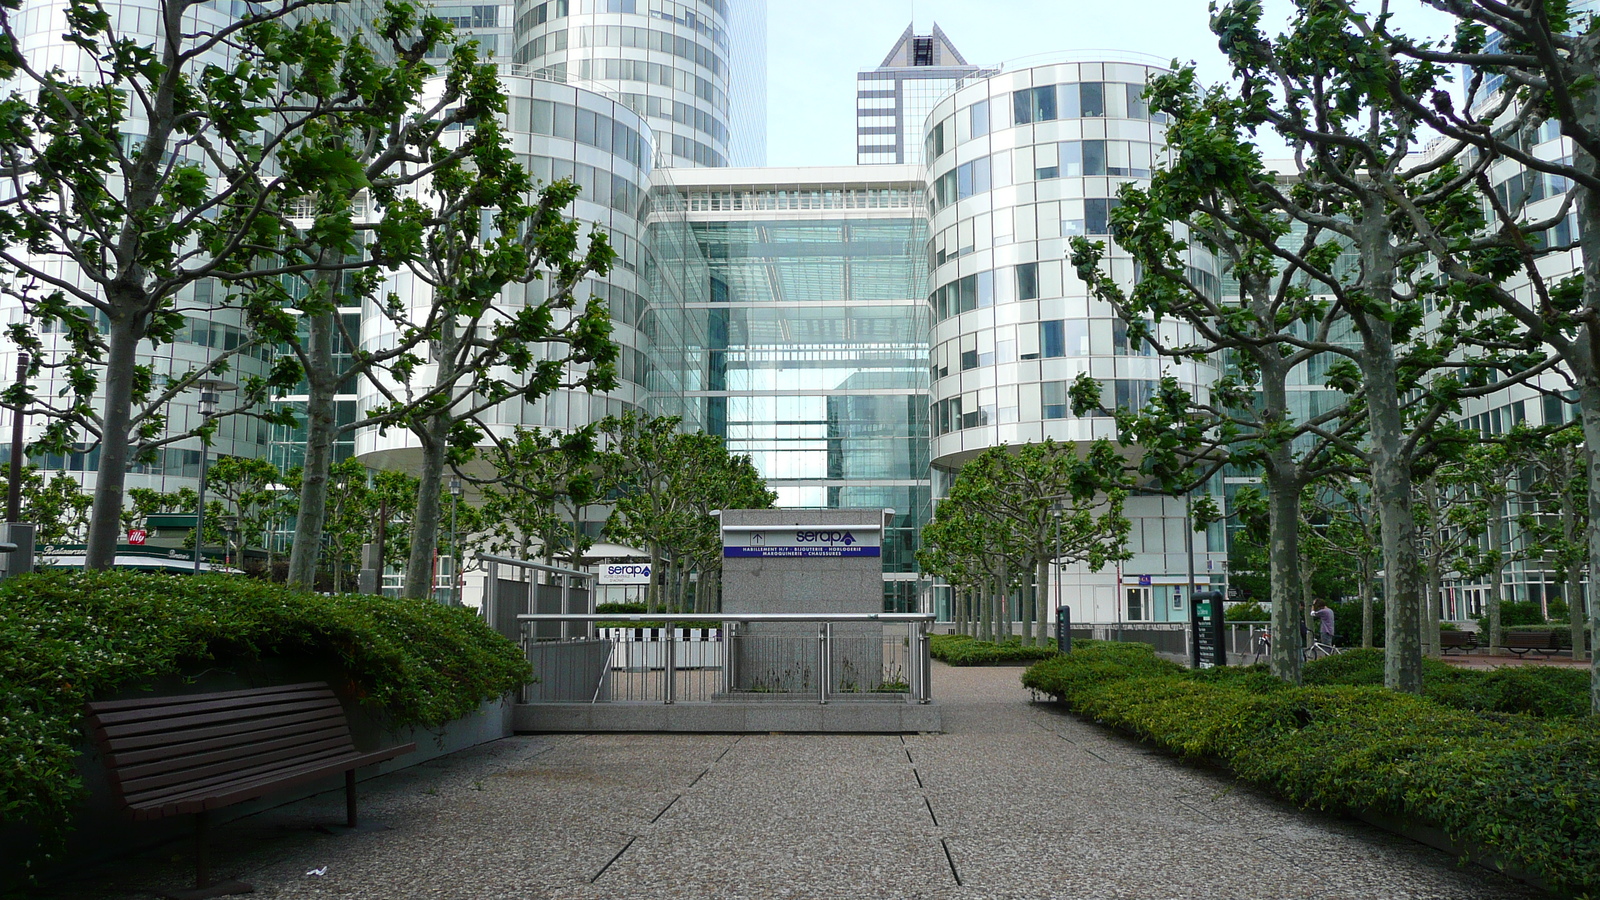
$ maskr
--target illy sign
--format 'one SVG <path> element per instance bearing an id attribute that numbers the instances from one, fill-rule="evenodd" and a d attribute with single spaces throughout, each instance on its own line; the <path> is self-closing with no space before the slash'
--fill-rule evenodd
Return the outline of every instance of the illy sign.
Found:
<path id="1" fill-rule="evenodd" d="M 609 563 L 601 565 L 598 575 L 598 583 L 602 585 L 645 585 L 651 583 L 652 567 L 650 563 Z"/>

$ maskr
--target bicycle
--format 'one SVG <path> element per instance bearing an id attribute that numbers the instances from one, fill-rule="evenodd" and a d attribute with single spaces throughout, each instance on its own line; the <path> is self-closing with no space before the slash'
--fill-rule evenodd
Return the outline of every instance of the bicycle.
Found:
<path id="1" fill-rule="evenodd" d="M 1311 641 L 1310 645 L 1306 648 L 1304 658 L 1308 661 L 1328 656 L 1341 654 L 1342 650 L 1335 645 L 1323 642 L 1319 636 Z"/>

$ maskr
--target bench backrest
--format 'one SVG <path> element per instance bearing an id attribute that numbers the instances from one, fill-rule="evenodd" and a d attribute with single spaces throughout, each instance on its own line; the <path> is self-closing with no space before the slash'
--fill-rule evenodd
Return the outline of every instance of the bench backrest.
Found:
<path id="1" fill-rule="evenodd" d="M 103 753 L 113 788 L 126 806 L 136 809 L 159 806 L 177 797 L 229 786 L 352 754 L 356 749 L 340 702 L 326 683 L 306 683 L 257 689 L 91 703 L 86 705 L 90 732 Z"/>
<path id="2" fill-rule="evenodd" d="M 1475 642 L 1476 637 L 1473 633 L 1464 631 L 1453 631 L 1441 630 L 1440 635 L 1442 645 L 1448 646 L 1465 645 Z"/>
<path id="3" fill-rule="evenodd" d="M 1523 632 L 1512 631 L 1504 634 L 1502 638 L 1502 646 L 1513 647 L 1546 648 L 1553 648 L 1557 646 L 1557 634 L 1553 631 Z"/>

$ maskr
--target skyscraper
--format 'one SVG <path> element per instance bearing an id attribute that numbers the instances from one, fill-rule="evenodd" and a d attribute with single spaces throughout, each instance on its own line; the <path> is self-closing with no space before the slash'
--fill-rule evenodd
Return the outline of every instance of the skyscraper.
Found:
<path id="1" fill-rule="evenodd" d="M 646 119 L 656 137 L 658 163 L 672 167 L 759 165 L 765 162 L 765 2 L 755 0 L 515 0 L 514 63 L 517 69 L 548 80 L 566 81 L 608 93 Z"/>
<path id="2" fill-rule="evenodd" d="M 857 164 L 921 164 L 923 160 L 923 123 L 934 104 L 964 77 L 977 73 L 980 68 L 968 64 L 935 23 L 930 36 L 914 35 L 914 27 L 909 25 L 877 69 L 859 71 L 857 78 Z"/>

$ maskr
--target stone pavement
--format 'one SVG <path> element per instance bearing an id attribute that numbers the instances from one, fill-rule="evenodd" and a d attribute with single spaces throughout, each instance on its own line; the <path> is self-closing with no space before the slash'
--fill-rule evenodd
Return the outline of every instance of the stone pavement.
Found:
<path id="1" fill-rule="evenodd" d="M 1363 824 L 1297 809 L 1211 771 L 1182 763 L 1045 705 L 1032 705 L 1015 668 L 952 669 L 936 664 L 934 690 L 946 707 L 946 733 L 933 735 L 559 735 L 510 738 L 364 783 L 363 817 L 383 828 L 341 835 L 319 832 L 316 824 L 342 821 L 342 797 L 337 791 L 216 828 L 215 869 L 256 884 L 257 896 L 272 898 L 644 898 L 1249 898 L 1533 898 L 1547 895 Z M 188 886 L 188 846 L 172 847 L 53 888 L 44 896 L 92 900 L 150 897 L 154 888 Z"/>

